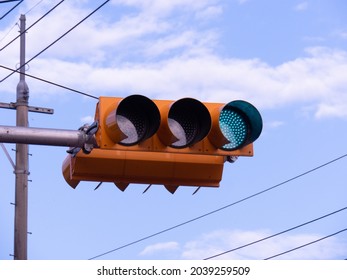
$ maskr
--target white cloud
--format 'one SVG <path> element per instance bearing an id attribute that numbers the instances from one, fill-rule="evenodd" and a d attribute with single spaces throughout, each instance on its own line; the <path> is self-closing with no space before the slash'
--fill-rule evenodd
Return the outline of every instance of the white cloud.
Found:
<path id="1" fill-rule="evenodd" d="M 264 127 L 266 127 L 275 129 L 284 125 L 285 125 L 285 123 L 281 121 L 272 121 L 270 122 L 269 122 L 265 124 L 264 123 Z"/>
<path id="2" fill-rule="evenodd" d="M 302 107 L 309 106 L 315 110 L 311 111 L 316 118 L 331 117 L 337 117 L 346 118 L 346 107 L 342 104 L 347 104 L 347 82 L 343 74 L 347 72 L 347 53 L 335 50 L 314 48 L 308 51 L 308 56 L 284 63 L 276 68 L 258 60 L 246 60 L 222 58 L 212 54 L 205 54 L 181 56 L 149 63 L 124 63 L 112 67 L 96 66 L 86 63 L 69 62 L 53 59 L 37 59 L 31 64 L 32 74 L 73 87 L 93 93 L 110 95 L 140 93 L 153 98 L 176 99 L 187 96 L 194 97 L 204 101 L 226 102 L 236 99 L 247 99 L 259 108 L 271 108 L 298 103 Z M 33 94 L 39 94 L 42 89 L 38 86 L 32 90 Z M 47 72 L 47 68 L 52 70 Z"/>
<path id="3" fill-rule="evenodd" d="M 175 251 L 179 249 L 179 244 L 176 242 L 166 242 L 164 243 L 158 243 L 145 247 L 143 251 L 140 252 L 140 255 L 145 256 L 149 256 L 160 253 L 163 253 L 163 251 L 167 252 L 171 251 Z"/>
<path id="4" fill-rule="evenodd" d="M 90 124 L 94 122 L 94 116 L 86 116 L 81 118 L 81 122 L 84 124 Z"/>
<path id="5" fill-rule="evenodd" d="M 343 40 L 346 40 L 347 38 L 347 30 L 345 29 L 341 29 L 337 30 L 333 32 L 333 36 L 335 36 Z"/>
<path id="6" fill-rule="evenodd" d="M 216 230 L 200 236 L 194 240 L 188 241 L 183 244 L 173 241 L 153 244 L 146 247 L 140 252 L 139 256 L 154 258 L 157 256 L 162 256 L 169 253 L 173 259 L 188 259 L 199 260 L 212 257 L 216 259 L 258 260 L 272 257 L 285 252 L 307 244 L 324 237 L 323 235 L 312 233 L 288 233 L 264 240 L 265 241 L 258 241 L 275 234 L 269 230 Z M 337 236 L 333 236 L 326 239 L 276 257 L 273 259 L 302 260 L 317 260 L 340 259 L 345 257 L 345 253 L 347 249 L 347 244 Z M 246 245 L 254 242 L 254 244 L 247 246 Z M 220 256 L 216 257 L 213 256 L 220 254 Z"/>
<path id="7" fill-rule="evenodd" d="M 238 0 L 238 3 L 242 5 L 243 4 L 249 1 L 250 0 Z"/>
<path id="8" fill-rule="evenodd" d="M 321 118 L 331 118 L 335 117 L 340 118 L 347 118 L 347 99 L 345 103 L 333 102 L 331 104 L 325 103 L 319 104 L 316 111 L 315 116 L 320 119 Z"/>
<path id="9" fill-rule="evenodd" d="M 296 5 L 294 8 L 296 11 L 304 11 L 308 9 L 309 5 L 310 4 L 306 1 L 304 2 L 302 2 Z"/>
<path id="10" fill-rule="evenodd" d="M 178 34 L 171 34 L 164 37 L 153 42 L 147 46 L 144 52 L 150 57 L 165 55 L 169 54 L 173 55 L 179 53 L 186 52 L 184 53 L 199 54 L 208 53 L 212 46 L 215 42 L 216 35 L 212 32 L 206 32 L 205 36 L 201 37 L 201 35 L 193 30 L 188 30 Z"/>
<path id="11" fill-rule="evenodd" d="M 129 0 L 120 0 L 111 2 L 117 7 L 113 7 L 109 4 L 102 8 L 100 12 L 95 14 L 84 22 L 46 51 L 41 56 L 73 60 L 83 60 L 92 63 L 106 64 L 115 62 L 125 54 L 127 59 L 136 57 L 142 59 L 149 54 L 153 54 L 153 50 L 158 46 L 168 47 L 169 51 L 173 47 L 177 49 L 188 46 L 190 50 L 194 48 L 200 49 L 207 42 L 207 38 L 211 38 L 214 44 L 214 36 L 211 36 L 211 30 L 196 32 L 194 24 L 189 24 L 193 27 L 187 28 L 186 23 L 188 18 L 195 19 L 194 22 L 211 19 L 222 12 L 217 0 L 187 1 L 180 0 L 168 1 L 161 1 L 149 0 L 145 1 Z M 27 56 L 31 57 L 47 46 L 91 12 L 98 5 L 82 5 L 85 1 L 65 2 L 57 8 L 27 33 Z M 118 5 L 134 6 L 138 10 L 119 16 L 100 16 L 105 9 L 119 9 Z M 30 13 L 27 19 L 27 26 L 37 20 L 50 6 L 40 6 Z M 179 8 L 179 13 L 171 14 Z"/>
<path id="12" fill-rule="evenodd" d="M 196 17 L 199 19 L 204 19 L 202 20 L 213 18 L 217 16 L 222 14 L 223 12 L 223 8 L 220 6 L 210 6 L 203 10 L 200 10 L 202 11 L 196 13 Z"/>
<path id="13" fill-rule="evenodd" d="M 210 257 L 226 251 L 234 249 L 264 238 L 271 235 L 271 232 L 267 230 L 245 231 L 237 230 L 221 230 L 209 233 L 202 236 L 196 240 L 187 242 L 182 253 L 182 258 L 187 259 L 202 259 Z M 284 252 L 303 245 L 323 237 L 317 234 L 302 234 L 288 233 L 252 245 L 220 256 L 218 259 L 264 259 Z M 278 257 L 275 259 L 295 259 L 299 260 L 308 259 L 337 259 L 343 257 L 347 248 L 347 244 L 342 243 L 337 237 L 333 237 Z"/>
<path id="14" fill-rule="evenodd" d="M 274 66 L 258 59 L 240 59 L 220 56 L 215 50 L 218 45 L 218 31 L 193 25 L 187 28 L 187 22 L 177 21 L 176 16 L 165 17 L 165 12 L 159 17 L 148 10 L 154 9 L 170 13 L 177 8 L 184 9 L 178 14 L 193 15 L 209 11 L 218 13 L 222 11 L 219 5 L 220 1 L 209 0 L 188 2 L 181 0 L 165 1 L 113 0 L 114 5 L 132 5 L 140 10 L 121 17 L 116 21 L 96 15 L 87 21 L 42 55 L 31 62 L 29 73 L 73 88 L 97 95 L 125 96 L 134 93 L 143 94 L 153 98 L 174 99 L 189 96 L 197 98 L 203 101 L 226 102 L 236 99 L 247 99 L 259 108 L 274 108 L 298 103 L 298 109 L 310 107 L 312 116 L 319 118 L 333 117 L 346 118 L 347 84 L 345 77 L 347 70 L 347 52 L 334 49 L 318 47 L 307 48 L 305 56 Z M 78 6 L 75 2 L 64 2 L 65 7 L 60 7 L 50 15 L 49 20 L 45 20 L 27 34 L 28 54 L 29 58 L 50 43 L 90 11 L 82 5 Z M 31 95 L 39 97 L 45 91 L 45 96 L 55 89 L 36 81 L 30 80 Z M 18 61 L 18 51 L 13 48 L 7 48 L 3 54 L 3 63 L 13 67 Z M 2 84 L 3 92 L 12 91 L 13 86 L 10 79 Z M 9 72 L 0 69 L 0 74 L 3 76 Z M 29 14 L 38 17 L 35 10 Z"/>
<path id="15" fill-rule="evenodd" d="M 205 10 L 221 1 L 218 0 L 201 0 L 197 1 L 175 0 L 168 1 L 156 0 L 114 0 L 113 3 L 117 5 L 123 5 L 132 6 L 140 9 L 142 13 L 146 13 L 148 15 L 154 15 L 157 17 L 163 17 L 167 16 L 173 12 L 178 9 L 189 10 L 198 13 Z"/>

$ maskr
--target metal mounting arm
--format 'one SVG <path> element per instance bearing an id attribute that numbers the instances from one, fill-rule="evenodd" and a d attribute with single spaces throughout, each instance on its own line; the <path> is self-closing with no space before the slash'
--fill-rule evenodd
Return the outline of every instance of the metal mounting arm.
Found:
<path id="1" fill-rule="evenodd" d="M 96 143 L 93 136 L 97 128 L 97 124 L 93 124 L 85 129 L 75 130 L 52 129 L 42 128 L 21 127 L 13 126 L 0 126 L 0 142 L 7 143 L 32 144 L 37 145 L 60 146 L 73 147 L 77 147 L 85 149 L 90 151 L 94 147 L 96 147 Z"/>

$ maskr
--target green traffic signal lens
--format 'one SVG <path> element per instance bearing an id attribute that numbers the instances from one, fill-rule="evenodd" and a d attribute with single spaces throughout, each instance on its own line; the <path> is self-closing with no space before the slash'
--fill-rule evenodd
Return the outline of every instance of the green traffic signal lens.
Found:
<path id="1" fill-rule="evenodd" d="M 245 101 L 240 100 L 236 100 L 229 103 L 221 110 L 219 118 L 219 124 L 221 132 L 224 136 L 229 142 L 221 147 L 224 150 L 231 151 L 242 147 L 253 142 L 260 136 L 262 129 L 262 119 L 260 114 L 258 110 L 251 104 Z"/>
<path id="2" fill-rule="evenodd" d="M 235 111 L 231 109 L 231 110 L 227 108 L 222 110 L 219 120 L 222 133 L 229 142 L 229 143 L 224 145 L 221 149 L 228 150 L 232 150 L 237 148 L 241 146 L 245 141 L 247 137 L 247 133 L 248 129 L 247 123 L 242 115 Z"/>

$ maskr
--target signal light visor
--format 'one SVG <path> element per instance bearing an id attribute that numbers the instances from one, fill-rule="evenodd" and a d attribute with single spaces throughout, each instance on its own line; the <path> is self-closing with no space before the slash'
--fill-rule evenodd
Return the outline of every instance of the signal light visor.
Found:
<path id="1" fill-rule="evenodd" d="M 106 121 L 106 127 L 111 138 L 117 140 L 118 143 L 127 146 L 134 145 L 153 136 L 160 126 L 160 113 L 157 107 L 153 101 L 146 97 L 141 95 L 131 95 L 120 101 L 117 107 L 108 114 Z"/>

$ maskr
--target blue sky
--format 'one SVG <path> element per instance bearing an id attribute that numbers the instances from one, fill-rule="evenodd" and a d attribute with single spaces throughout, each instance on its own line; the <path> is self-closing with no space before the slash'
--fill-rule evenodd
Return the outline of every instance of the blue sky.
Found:
<path id="1" fill-rule="evenodd" d="M 345 18 L 346 2 L 341 0 L 326 1 L 226 0 L 170 1 L 148 0 L 112 0 L 86 21 L 30 63 L 28 73 L 93 95 L 125 97 L 136 92 L 154 99 L 177 99 L 191 96 L 202 101 L 227 102 L 237 99 L 244 99 L 254 104 L 262 114 L 264 125 L 263 133 L 254 145 L 254 158 L 240 158 L 233 164 L 225 164 L 223 178 L 219 189 L 203 188 L 193 196 L 194 188 L 181 186 L 173 196 L 163 186 L 154 186 L 143 195 L 146 185 L 131 185 L 124 193 L 108 182 L 95 191 L 96 183 L 83 181 L 74 191 L 66 184 L 61 173 L 61 165 L 66 155 L 66 147 L 30 146 L 29 220 L 28 259 L 88 259 L 195 218 L 273 186 L 345 154 L 347 114 L 347 22 Z M 347 206 L 346 171 L 346 157 L 327 166 L 258 196 L 193 222 L 103 256 L 99 259 L 203 259 L 295 226 Z M 54 108 L 53 116 L 30 113 L 29 126 L 77 130 L 82 124 L 93 122 L 96 100 L 28 78 L 30 105 Z M 226 259 L 263 259 L 307 243 L 346 228 L 347 212 L 343 211 L 319 221 L 269 240 L 222 256 Z M 27 60 L 34 56 L 104 1 L 66 1 L 27 33 Z M 0 259 L 10 259 L 13 252 L 14 190 L 13 170 L 4 153 L 0 151 L 1 180 L 0 193 Z M 26 13 L 28 27 L 59 1 L 27 0 L 0 22 L 0 47 L 18 35 L 17 23 L 21 13 Z M 347 236 L 346 232 L 282 256 L 277 259 L 347 259 Z M 15 68 L 19 61 L 19 40 L 0 52 L 0 65 Z M 1 102 L 14 102 L 18 75 L 13 75 L 1 83 Z M 15 112 L 3 109 L 0 113 L 2 125 L 15 125 Z M 13 144 L 5 144 L 14 159 Z M 9 5 L 1 4 L 0 13 L 7 10 Z M 0 69 L 1 79 L 9 73 Z"/>

